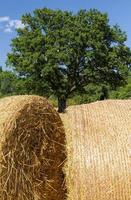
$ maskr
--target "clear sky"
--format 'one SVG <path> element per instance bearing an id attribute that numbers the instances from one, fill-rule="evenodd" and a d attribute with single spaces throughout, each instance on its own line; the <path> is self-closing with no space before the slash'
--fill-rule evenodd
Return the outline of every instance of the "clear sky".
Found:
<path id="1" fill-rule="evenodd" d="M 111 26 L 117 23 L 121 28 L 121 29 L 127 33 L 128 39 L 127 44 L 130 48 L 131 46 L 131 0 L 1 0 L 0 9 L 0 66 L 5 66 L 6 56 L 9 51 L 10 53 L 10 47 L 11 39 L 15 37 L 16 33 L 15 28 L 23 26 L 22 25 L 20 19 L 23 14 L 31 12 L 37 8 L 43 8 L 45 7 L 55 9 L 69 10 L 75 12 L 79 10 L 80 9 L 85 9 L 89 10 L 91 8 L 95 8 L 103 12 L 107 12 L 109 16 Z"/>

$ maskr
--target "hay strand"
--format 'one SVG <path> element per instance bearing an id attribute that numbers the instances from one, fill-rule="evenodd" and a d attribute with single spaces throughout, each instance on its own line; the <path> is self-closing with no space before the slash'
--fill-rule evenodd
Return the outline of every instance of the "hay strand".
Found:
<path id="1" fill-rule="evenodd" d="M 65 156 L 65 136 L 64 131 L 61 120 L 57 113 L 53 108 L 44 98 L 36 96 L 15 96 L 1 99 L 0 104 L 0 173 L 0 199 L 3 200 L 57 200 L 61 200 L 65 198 L 65 186 L 63 186 L 64 179 L 64 175 L 62 169 L 64 164 Z"/>
<path id="2" fill-rule="evenodd" d="M 68 108 L 67 113 L 61 116 L 66 128 L 67 148 L 67 159 L 68 157 L 67 165 L 65 170 L 67 179 L 66 180 L 67 187 L 68 193 L 68 200 L 131 200 L 131 100 L 108 100 L 106 101 L 98 102 L 85 105 L 77 106 L 72 106 Z"/>

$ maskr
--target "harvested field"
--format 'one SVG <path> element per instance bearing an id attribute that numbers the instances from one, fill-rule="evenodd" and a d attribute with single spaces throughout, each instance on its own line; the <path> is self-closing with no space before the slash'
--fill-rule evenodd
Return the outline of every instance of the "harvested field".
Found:
<path id="1" fill-rule="evenodd" d="M 65 135 L 61 120 L 59 116 L 52 106 L 47 102 L 44 98 L 36 96 L 16 96 L 4 98 L 0 100 L 0 200 L 63 200 L 66 194 L 64 184 L 64 176 L 62 171 L 65 159 Z"/>
<path id="2" fill-rule="evenodd" d="M 131 200 L 131 100 L 108 100 L 89 104 L 77 106 L 72 106 L 67 109 L 67 113 L 60 115 L 63 121 L 66 129 L 67 149 L 67 155 L 68 159 L 66 169 L 65 167 L 68 195 L 68 200 Z"/>

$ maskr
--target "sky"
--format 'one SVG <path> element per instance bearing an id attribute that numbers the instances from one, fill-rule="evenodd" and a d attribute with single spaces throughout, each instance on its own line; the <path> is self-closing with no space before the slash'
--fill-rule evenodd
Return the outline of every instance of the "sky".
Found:
<path id="1" fill-rule="evenodd" d="M 16 28 L 23 27 L 23 25 L 21 22 L 21 16 L 27 13 L 32 13 L 35 9 L 39 8 L 43 8 L 45 7 L 53 9 L 69 10 L 75 12 L 76 12 L 81 9 L 86 9 L 88 10 L 92 8 L 95 8 L 102 12 L 107 12 L 109 17 L 110 23 L 112 25 L 118 24 L 121 28 L 122 30 L 126 32 L 128 39 L 126 43 L 131 49 L 131 0 L 1 0 L 0 7 L 0 66 L 2 66 L 5 70 L 6 66 L 5 64 L 7 57 L 7 52 L 8 54 L 11 50 L 10 45 L 11 44 L 11 40 L 16 37 Z"/>

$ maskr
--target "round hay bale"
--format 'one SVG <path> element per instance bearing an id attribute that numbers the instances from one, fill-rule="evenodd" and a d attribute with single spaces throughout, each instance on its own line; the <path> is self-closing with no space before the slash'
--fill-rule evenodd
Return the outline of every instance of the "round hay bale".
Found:
<path id="1" fill-rule="evenodd" d="M 67 148 L 67 157 L 68 159 L 66 169 L 65 169 L 67 178 L 66 182 L 67 184 L 68 200 L 131 200 L 131 100 L 109 100 L 84 105 L 76 106 L 72 106 L 67 109 L 67 114 L 61 116 L 66 128 Z"/>
<path id="2" fill-rule="evenodd" d="M 24 96 L 19 96 L 7 97 L 0 100 L 0 199 L 4 200 L 63 200 L 65 196 L 64 177 L 62 169 L 66 157 L 65 154 L 65 135 L 62 123 L 57 113 L 49 103 L 44 98 L 36 96 Z"/>

